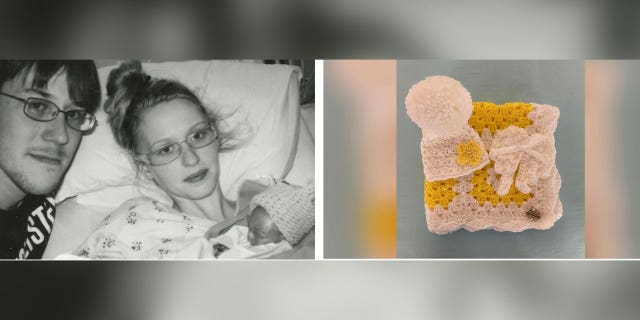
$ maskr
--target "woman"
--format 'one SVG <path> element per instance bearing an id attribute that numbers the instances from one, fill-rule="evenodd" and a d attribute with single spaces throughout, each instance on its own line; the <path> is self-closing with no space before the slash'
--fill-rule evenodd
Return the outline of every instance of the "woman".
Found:
<path id="1" fill-rule="evenodd" d="M 173 199 L 173 208 L 146 198 L 133 199 L 126 202 L 106 219 L 104 225 L 97 230 L 81 248 L 79 254 L 94 258 L 184 258 L 184 248 L 189 246 L 189 242 L 202 243 L 202 235 L 217 223 L 216 227 L 209 231 L 209 236 L 215 236 L 222 229 L 240 221 L 247 215 L 244 207 L 226 199 L 219 184 L 220 171 L 218 153 L 233 147 L 228 134 L 219 130 L 217 117 L 206 110 L 198 98 L 188 88 L 176 81 L 152 78 L 144 73 L 139 62 L 129 62 L 121 65 L 109 75 L 107 87 L 108 98 L 104 107 L 109 116 L 109 122 L 117 143 L 130 152 L 140 174 L 153 181 Z M 240 194 L 249 198 L 262 189 L 253 185 L 253 189 Z M 193 245 L 194 250 L 203 250 L 202 245 Z M 238 203 L 246 203 L 247 199 L 239 199 Z M 185 255 L 193 258 L 193 251 Z"/>
<path id="2" fill-rule="evenodd" d="M 179 82 L 162 79 L 153 79 L 144 73 L 139 62 L 129 62 L 112 71 L 109 77 L 107 87 L 108 99 L 105 103 L 105 111 L 110 114 L 109 123 L 117 143 L 130 152 L 141 174 L 157 183 L 174 201 L 176 209 L 194 216 L 220 221 L 234 213 L 232 203 L 225 198 L 219 186 L 219 173 L 218 152 L 226 149 L 229 138 L 218 130 L 217 118 L 208 112 L 197 97 L 187 88 Z"/>

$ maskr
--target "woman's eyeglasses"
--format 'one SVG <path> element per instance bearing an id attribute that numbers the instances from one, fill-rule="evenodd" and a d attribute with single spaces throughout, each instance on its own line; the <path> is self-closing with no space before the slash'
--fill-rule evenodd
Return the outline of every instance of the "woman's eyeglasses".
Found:
<path id="1" fill-rule="evenodd" d="M 95 126 L 97 122 L 94 115 L 84 110 L 78 109 L 74 109 L 65 111 L 61 109 L 53 102 L 45 99 L 30 97 L 25 99 L 5 93 L 0 92 L 0 94 L 24 102 L 23 111 L 29 118 L 37 121 L 44 122 L 54 121 L 60 113 L 64 114 L 66 124 L 71 128 L 82 133 L 90 132 Z"/>
<path id="2" fill-rule="evenodd" d="M 218 138 L 217 132 L 212 124 L 207 123 L 206 125 L 199 128 L 196 128 L 194 132 L 188 135 L 186 139 L 180 142 L 167 143 L 157 147 L 152 147 L 152 151 L 146 154 L 141 154 L 144 161 L 151 165 L 155 166 L 167 164 L 174 161 L 181 155 L 183 150 L 181 144 L 185 143 L 193 149 L 199 149 L 211 144 Z"/>

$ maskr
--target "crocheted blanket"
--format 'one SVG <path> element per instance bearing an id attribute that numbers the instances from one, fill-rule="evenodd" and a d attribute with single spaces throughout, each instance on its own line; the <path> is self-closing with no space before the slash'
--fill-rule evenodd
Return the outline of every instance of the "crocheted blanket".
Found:
<path id="1" fill-rule="evenodd" d="M 559 196 L 561 180 L 555 164 L 555 149 L 553 136 L 556 126 L 559 112 L 556 107 L 531 103 L 508 103 L 500 106 L 487 102 L 473 102 L 474 110 L 468 124 L 481 136 L 483 143 L 490 151 L 499 150 L 494 147 L 497 143 L 503 144 L 503 140 L 524 140 L 537 134 L 543 135 L 549 139 L 546 145 L 539 144 L 535 148 L 548 153 L 550 161 L 548 168 L 541 168 L 536 157 L 524 151 L 519 154 L 512 153 L 508 156 L 496 157 L 500 165 L 496 173 L 496 162 L 492 160 L 484 167 L 471 173 L 460 177 L 430 182 L 425 179 L 425 204 L 428 227 L 433 233 L 443 234 L 463 228 L 472 231 L 484 229 L 493 229 L 499 231 L 520 231 L 531 228 L 536 229 L 548 229 L 562 216 L 562 206 Z M 468 162 L 478 161 L 479 154 L 466 154 L 461 152 L 461 158 Z M 496 189 L 505 191 L 499 193 Z"/>
<path id="2" fill-rule="evenodd" d="M 559 115 L 558 107 L 542 104 L 515 102 L 498 105 L 488 102 L 472 102 L 468 92 L 457 80 L 443 76 L 429 77 L 413 86 L 406 97 L 407 113 L 423 132 L 421 147 L 425 178 L 424 187 L 424 198 L 427 224 L 430 231 L 442 235 L 462 228 L 472 231 L 487 229 L 518 232 L 527 229 L 548 229 L 562 216 L 562 206 L 559 196 L 561 181 L 555 162 L 556 152 L 554 135 Z"/>

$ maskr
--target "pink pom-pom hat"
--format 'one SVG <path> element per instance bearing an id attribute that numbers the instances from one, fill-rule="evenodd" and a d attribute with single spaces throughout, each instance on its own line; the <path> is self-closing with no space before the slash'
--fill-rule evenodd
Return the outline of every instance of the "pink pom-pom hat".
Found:
<path id="1" fill-rule="evenodd" d="M 428 77 L 412 86 L 406 96 L 405 103 L 409 117 L 421 128 L 423 136 L 421 143 L 421 148 L 425 178 L 430 182 L 463 176 L 482 168 L 489 163 L 489 157 L 481 139 L 477 133 L 469 126 L 468 121 L 473 111 L 471 95 L 461 83 L 450 77 L 437 75 Z"/>

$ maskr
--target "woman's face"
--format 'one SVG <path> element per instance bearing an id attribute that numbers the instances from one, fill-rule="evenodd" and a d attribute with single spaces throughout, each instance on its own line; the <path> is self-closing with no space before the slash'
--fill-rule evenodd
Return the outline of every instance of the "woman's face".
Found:
<path id="1" fill-rule="evenodd" d="M 143 172 L 151 178 L 166 192 L 173 196 L 193 200 L 201 199 L 211 195 L 218 186 L 219 176 L 219 163 L 218 159 L 219 139 L 201 148 L 193 148 L 184 141 L 189 137 L 193 140 L 200 139 L 202 131 L 209 119 L 196 104 L 186 99 L 179 98 L 161 103 L 145 111 L 137 134 L 137 153 L 144 154 L 157 151 L 161 153 L 171 149 L 171 144 L 179 144 L 181 151 L 176 159 L 168 163 L 160 165 L 143 164 Z"/>

